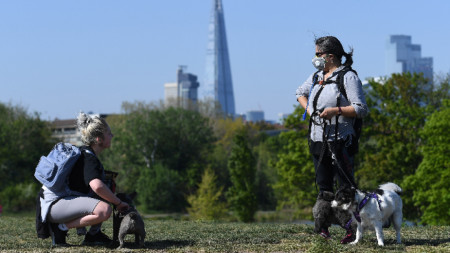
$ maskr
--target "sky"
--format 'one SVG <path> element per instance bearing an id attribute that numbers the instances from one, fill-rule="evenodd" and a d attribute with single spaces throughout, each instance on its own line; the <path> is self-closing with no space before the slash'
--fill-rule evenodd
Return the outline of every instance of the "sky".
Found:
<path id="1" fill-rule="evenodd" d="M 157 103 L 164 98 L 164 83 L 176 81 L 176 71 L 179 65 L 187 66 L 186 71 L 199 77 L 201 95 L 205 76 L 206 50 L 212 0 L 94 0 L 63 1 L 59 0 L 0 0 L 0 103 L 22 106 L 31 113 L 38 112 L 43 120 L 66 119 L 75 118 L 80 111 L 106 114 L 121 113 L 122 102 L 136 102 Z M 264 110 L 266 120 L 279 120 L 279 113 L 292 113 L 296 103 L 295 90 L 315 70 L 310 61 L 314 55 L 314 38 L 329 35 L 338 37 L 346 50 L 354 49 L 354 68 L 362 79 L 385 75 L 385 47 L 389 35 L 411 35 L 413 44 L 421 44 L 423 57 L 433 57 L 435 74 L 442 75 L 450 73 L 450 14 L 450 0 L 411 1 L 401 0 L 358 1 L 340 0 L 305 1 L 299 0 L 222 0 L 225 18 L 235 100 L 236 113 L 243 114 L 251 110 Z"/>

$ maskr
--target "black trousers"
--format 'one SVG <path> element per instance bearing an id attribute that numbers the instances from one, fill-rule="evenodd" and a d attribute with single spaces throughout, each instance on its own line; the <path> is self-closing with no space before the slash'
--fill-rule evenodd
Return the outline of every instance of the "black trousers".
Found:
<path id="1" fill-rule="evenodd" d="M 347 185 L 349 186 L 354 185 L 354 154 L 349 153 L 349 148 L 341 143 L 331 144 L 332 149 L 337 159 L 333 159 L 332 154 L 329 149 L 329 147 L 322 148 L 322 143 L 317 143 L 317 142 L 312 145 L 311 149 L 316 175 L 316 181 L 320 191 L 327 191 L 334 192 L 334 179 L 336 178 L 340 186 Z M 324 152 L 322 160 L 319 165 L 320 152 Z M 320 148 L 318 148 L 319 144 Z"/>

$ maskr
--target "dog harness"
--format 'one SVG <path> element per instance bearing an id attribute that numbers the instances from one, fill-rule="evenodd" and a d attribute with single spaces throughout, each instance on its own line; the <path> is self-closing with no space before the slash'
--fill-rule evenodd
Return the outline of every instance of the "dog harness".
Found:
<path id="1" fill-rule="evenodd" d="M 381 209 L 381 200 L 378 196 L 377 194 L 372 192 L 373 193 L 366 193 L 365 197 L 362 199 L 358 206 L 356 211 L 354 212 L 353 213 L 355 217 L 358 222 L 361 222 L 360 214 L 359 214 L 362 209 L 367 203 L 370 199 L 371 198 L 373 198 L 377 200 L 380 211 Z M 351 223 L 351 220 L 348 222 Z"/>

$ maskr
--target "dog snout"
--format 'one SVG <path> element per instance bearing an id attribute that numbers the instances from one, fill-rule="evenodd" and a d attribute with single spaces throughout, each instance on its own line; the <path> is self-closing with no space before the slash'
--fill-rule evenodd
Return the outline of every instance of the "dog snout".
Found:
<path id="1" fill-rule="evenodd" d="M 331 206 L 334 208 L 338 206 L 338 202 L 335 200 L 334 200 L 331 202 Z"/>

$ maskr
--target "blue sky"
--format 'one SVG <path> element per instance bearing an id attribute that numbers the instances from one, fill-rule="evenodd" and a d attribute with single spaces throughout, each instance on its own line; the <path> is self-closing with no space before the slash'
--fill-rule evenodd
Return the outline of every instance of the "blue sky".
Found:
<path id="1" fill-rule="evenodd" d="M 109 0 L 48 1 L 22 0 L 0 0 L 0 102 L 23 106 L 30 112 L 40 112 L 43 119 L 63 119 L 74 118 L 80 110 L 98 113 L 120 113 L 122 101 L 158 102 L 164 95 L 163 83 L 174 81 L 178 65 L 187 65 L 187 71 L 198 76 L 201 88 L 204 79 L 208 25 L 213 0 L 131 0 L 127 1 Z M 278 120 L 278 113 L 292 113 L 295 102 L 295 90 L 314 70 L 310 60 L 314 55 L 314 36 L 334 35 L 340 39 L 345 49 L 354 48 L 354 67 L 362 78 L 385 75 L 384 53 L 387 37 L 393 34 L 412 35 L 412 43 L 422 45 L 422 57 L 434 57 L 434 71 L 438 74 L 450 73 L 450 14 L 450 0 L 411 1 L 402 0 L 358 1 L 312 1 L 290 0 L 223 0 L 237 114 L 252 110 L 264 110 L 266 119 Z"/>

